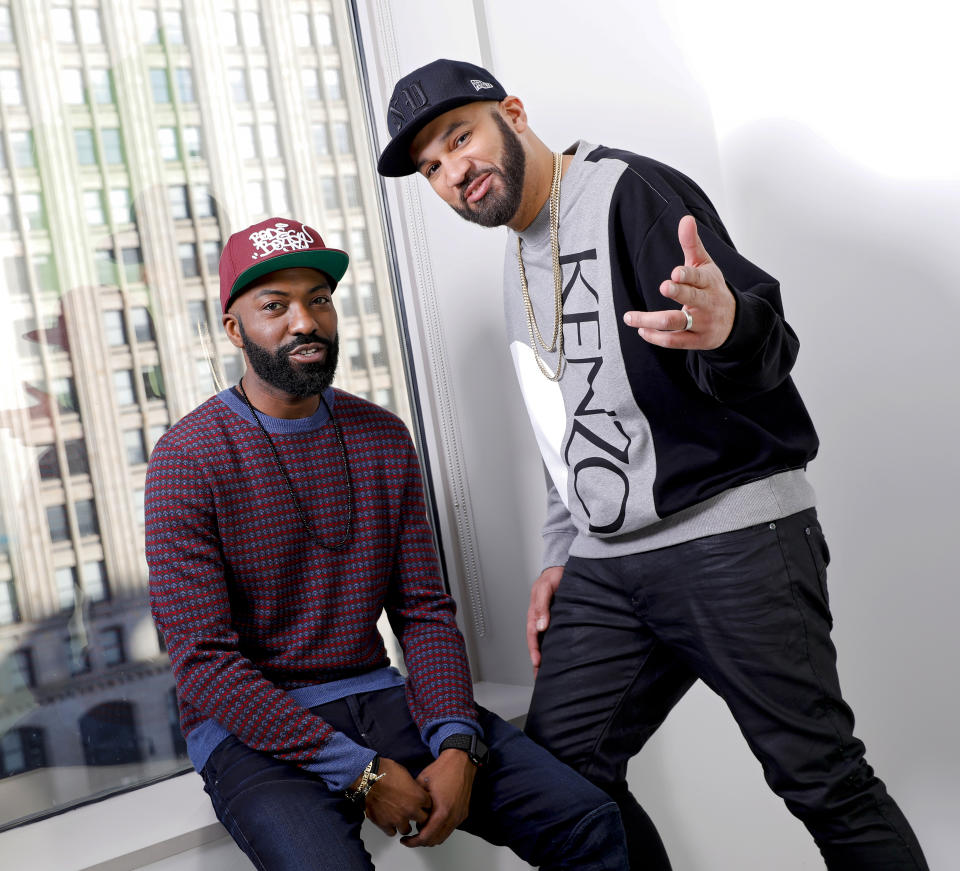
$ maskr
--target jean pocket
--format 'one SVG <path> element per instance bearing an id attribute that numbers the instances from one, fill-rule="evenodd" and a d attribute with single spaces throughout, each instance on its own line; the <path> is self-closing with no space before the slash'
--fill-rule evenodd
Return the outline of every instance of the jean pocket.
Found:
<path id="1" fill-rule="evenodd" d="M 804 529 L 805 538 L 815 567 L 821 594 L 825 602 L 829 607 L 829 597 L 827 585 L 827 567 L 830 561 L 830 552 L 825 537 L 819 524 L 814 523 Z"/>

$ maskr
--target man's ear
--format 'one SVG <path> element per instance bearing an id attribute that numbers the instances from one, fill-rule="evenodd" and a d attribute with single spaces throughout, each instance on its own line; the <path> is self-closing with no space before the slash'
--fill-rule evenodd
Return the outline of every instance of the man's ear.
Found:
<path id="1" fill-rule="evenodd" d="M 501 115 L 514 131 L 519 134 L 524 132 L 528 127 L 527 117 L 524 105 L 520 99 L 516 96 L 508 95 L 498 103 L 498 109 Z"/>
<path id="2" fill-rule="evenodd" d="M 229 340 L 236 348 L 243 348 L 243 340 L 239 328 L 239 321 L 235 314 L 231 312 L 226 312 L 222 317 L 222 323 L 227 336 Z"/>

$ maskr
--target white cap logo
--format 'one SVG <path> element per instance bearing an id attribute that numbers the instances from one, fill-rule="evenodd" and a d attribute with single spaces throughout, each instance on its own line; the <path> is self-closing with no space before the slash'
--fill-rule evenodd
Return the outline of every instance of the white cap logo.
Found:
<path id="1" fill-rule="evenodd" d="M 258 253 L 252 254 L 251 259 L 267 256 L 280 252 L 289 252 L 308 249 L 314 240 L 309 234 L 306 227 L 302 225 L 298 231 L 289 229 L 290 224 L 279 222 L 272 227 L 268 227 L 251 234 L 249 237 Z"/>
<path id="2" fill-rule="evenodd" d="M 494 88 L 492 84 L 481 80 L 475 79 L 471 79 L 470 82 L 477 92 L 483 89 L 489 89 Z"/>

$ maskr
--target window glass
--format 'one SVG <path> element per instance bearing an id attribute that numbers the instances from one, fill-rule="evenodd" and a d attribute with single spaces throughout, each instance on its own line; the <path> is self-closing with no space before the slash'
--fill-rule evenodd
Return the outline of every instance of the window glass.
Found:
<path id="1" fill-rule="evenodd" d="M 285 18 L 260 0 L 214 2 L 49 0 L 35 10 L 29 0 L 0 1 L 0 140 L 0 300 L 6 303 L 12 340 L 0 341 L 15 407 L 8 410 L 18 429 L 0 448 L 0 828 L 189 767 L 165 647 L 150 622 L 143 554 L 145 475 L 149 454 L 177 417 L 209 397 L 218 381 L 236 385 L 244 370 L 243 355 L 226 339 L 220 320 L 218 269 L 222 235 L 274 214 L 292 214 L 318 229 L 328 245 L 349 251 L 352 265 L 334 298 L 345 321 L 337 385 L 374 397 L 409 418 L 409 401 L 397 353 L 389 265 L 355 231 L 379 232 L 378 181 L 371 154 L 352 145 L 369 141 L 353 45 L 337 40 L 334 25 L 353 16 L 346 0 L 295 0 Z M 66 114 L 55 124 L 33 115 L 52 75 Z M 133 40 L 113 45 L 112 18 L 122 6 L 139 31 Z M 204 96 L 223 98 L 235 119 L 226 126 L 204 115 Z M 19 8 L 50 31 L 11 27 Z M 218 38 L 195 52 L 189 35 L 207 32 L 212 22 Z M 299 174 L 302 147 L 318 166 L 306 182 Z M 230 214 L 219 209 L 221 182 L 229 185 Z M 296 99 L 280 100 L 279 86 L 291 77 Z M 70 287 L 64 276 L 91 276 L 93 286 Z M 53 46 L 54 69 L 42 68 L 30 59 L 49 56 Z M 307 130 L 305 142 L 285 141 L 286 131 Z M 296 45 L 295 58 L 279 52 Z"/>

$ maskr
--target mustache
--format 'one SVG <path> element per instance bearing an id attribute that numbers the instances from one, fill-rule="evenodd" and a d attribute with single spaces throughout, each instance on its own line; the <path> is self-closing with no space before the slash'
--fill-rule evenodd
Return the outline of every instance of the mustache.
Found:
<path id="1" fill-rule="evenodd" d="M 285 355 L 291 353 L 297 348 L 303 345 L 312 344 L 319 344 L 329 350 L 333 345 L 333 341 L 315 333 L 313 334 L 299 336 L 291 342 L 278 350 L 278 355 Z"/>
<path id="2" fill-rule="evenodd" d="M 486 174 L 494 175 L 500 177 L 503 181 L 507 181 L 503 172 L 495 166 L 489 166 L 471 173 L 457 186 L 461 204 L 466 208 L 468 205 L 465 199 L 465 191 L 474 180 L 480 176 Z"/>

